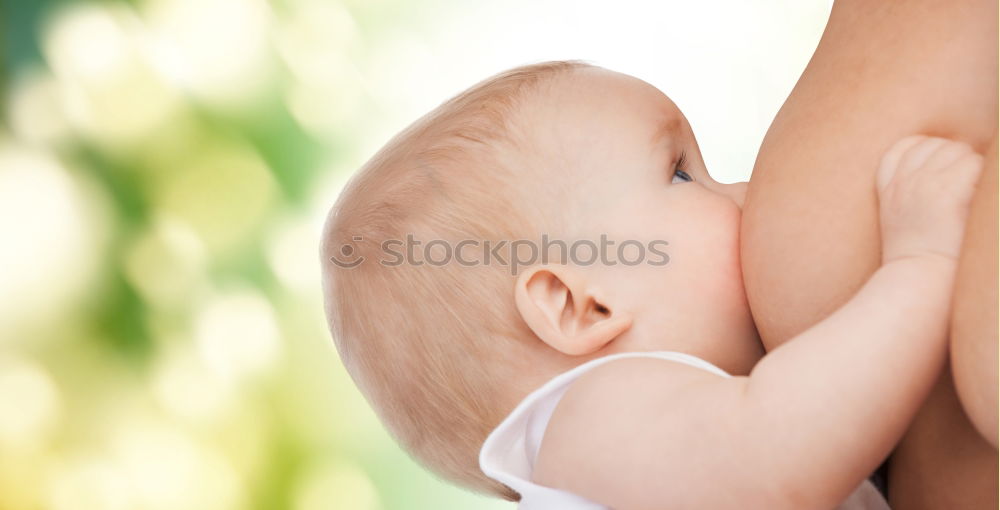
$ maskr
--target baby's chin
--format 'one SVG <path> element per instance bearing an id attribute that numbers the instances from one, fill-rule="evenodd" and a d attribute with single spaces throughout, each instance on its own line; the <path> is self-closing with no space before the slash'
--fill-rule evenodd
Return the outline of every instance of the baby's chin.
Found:
<path id="1" fill-rule="evenodd" d="M 757 328 L 753 318 L 742 279 L 737 278 L 734 283 L 728 314 L 733 332 L 734 340 L 741 342 L 733 352 L 734 362 L 739 368 L 737 373 L 743 374 L 748 372 L 764 354 L 764 348 Z"/>
<path id="2" fill-rule="evenodd" d="M 752 316 L 742 276 L 738 255 L 734 253 L 724 272 L 720 271 L 712 283 L 716 286 L 715 291 L 707 294 L 702 302 L 702 311 L 706 316 L 702 322 L 715 347 L 712 352 L 707 355 L 722 368 L 733 374 L 742 374 L 750 369 L 757 362 L 764 352 L 757 329 Z"/>
<path id="3" fill-rule="evenodd" d="M 764 349 L 748 306 L 743 303 L 731 302 L 726 306 L 719 306 L 712 310 L 710 319 L 713 323 L 711 327 L 714 331 L 709 336 L 714 339 L 711 344 L 705 346 L 705 359 L 715 364 L 732 375 L 746 375 L 765 353 Z"/>

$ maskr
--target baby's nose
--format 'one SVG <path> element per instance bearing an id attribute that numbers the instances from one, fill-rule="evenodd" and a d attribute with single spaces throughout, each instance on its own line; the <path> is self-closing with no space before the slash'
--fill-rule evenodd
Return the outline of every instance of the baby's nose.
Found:
<path id="1" fill-rule="evenodd" d="M 722 185 L 722 192 L 731 198 L 736 204 L 736 205 L 742 209 L 745 201 L 748 182 L 735 182 L 737 183 L 725 184 Z"/>

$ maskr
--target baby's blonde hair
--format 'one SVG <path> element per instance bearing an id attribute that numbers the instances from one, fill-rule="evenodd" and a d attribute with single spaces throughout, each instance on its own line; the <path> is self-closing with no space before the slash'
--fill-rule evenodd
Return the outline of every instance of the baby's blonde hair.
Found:
<path id="1" fill-rule="evenodd" d="M 342 193 L 327 219 L 322 247 L 326 312 L 339 353 L 349 373 L 389 430 L 409 453 L 438 474 L 465 486 L 516 501 L 517 494 L 481 473 L 477 455 L 486 436 L 531 388 L 519 384 L 526 374 L 541 375 L 544 369 L 530 364 L 538 344 L 514 308 L 513 278 L 508 267 L 479 265 L 470 268 L 453 263 L 440 267 L 408 265 L 385 267 L 382 243 L 412 235 L 421 240 L 494 240 L 528 238 L 545 228 L 543 203 L 559 203 L 558 190 L 543 198 L 517 178 L 528 170 L 516 155 L 524 148 L 521 134 L 526 100 L 549 80 L 588 66 L 577 62 L 550 62 L 517 68 L 485 80 L 435 109 L 395 137 L 364 166 Z M 366 261 L 351 269 L 332 264 L 331 257 L 344 258 L 345 253 Z"/>

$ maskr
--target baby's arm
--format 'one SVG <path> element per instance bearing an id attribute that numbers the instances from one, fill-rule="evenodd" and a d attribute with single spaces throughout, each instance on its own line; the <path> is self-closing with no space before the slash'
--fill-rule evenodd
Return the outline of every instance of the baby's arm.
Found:
<path id="1" fill-rule="evenodd" d="M 550 421 L 535 468 L 535 482 L 573 492 L 616 509 L 671 508 L 716 508 L 820 509 L 836 507 L 892 449 L 923 400 L 944 361 L 951 286 L 969 199 L 982 161 L 964 145 L 940 139 L 913 137 L 898 142 L 887 154 L 878 173 L 883 242 L 883 265 L 847 304 L 791 342 L 767 355 L 748 377 L 721 378 L 695 368 L 654 359 L 626 359 L 605 365 L 578 379 L 563 398 Z"/>

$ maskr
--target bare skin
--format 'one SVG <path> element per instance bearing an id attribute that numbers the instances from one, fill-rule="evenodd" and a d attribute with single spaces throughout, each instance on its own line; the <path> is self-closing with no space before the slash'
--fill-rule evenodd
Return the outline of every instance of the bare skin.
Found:
<path id="1" fill-rule="evenodd" d="M 899 439 L 932 386 L 946 358 L 950 298 L 968 208 L 983 160 L 965 144 L 929 137 L 907 137 L 888 151 L 878 172 L 881 236 L 885 240 L 881 267 L 848 303 L 797 337 L 792 345 L 768 354 L 755 365 L 748 376 L 727 377 L 681 363 L 637 358 L 612 361 L 581 376 L 560 400 L 545 431 L 533 472 L 534 482 L 564 490 L 611 508 L 632 509 L 686 508 L 795 510 L 833 508 L 852 494 Z M 638 344 L 668 347 L 684 337 L 640 327 L 655 318 L 634 303 L 612 297 L 603 301 L 607 313 L 591 313 L 594 286 L 601 276 L 584 274 L 571 266 L 537 266 L 519 277 L 516 289 L 518 312 L 543 343 L 565 354 L 579 356 L 588 349 L 634 353 Z M 614 223 L 630 223 L 632 209 L 605 208 L 601 213 Z M 679 202 L 680 191 L 702 191 L 678 184 L 665 202 Z M 652 287 L 646 280 L 629 279 L 624 285 L 636 290 Z M 711 286 L 696 284 L 689 294 L 694 297 Z M 694 316 L 699 313 L 685 303 L 676 303 Z M 653 299 L 655 307 L 669 300 Z M 908 379 L 896 374 L 909 370 Z"/>
<path id="2" fill-rule="evenodd" d="M 951 361 L 958 395 L 965 411 L 979 432 L 996 448 L 998 423 L 997 404 L 998 398 L 997 349 L 998 329 L 997 313 L 998 307 L 998 189 L 997 138 L 987 153 L 982 176 L 972 203 L 957 278 L 952 320 Z"/>
<path id="3" fill-rule="evenodd" d="M 880 246 L 876 193 L 871 181 L 881 156 L 894 141 L 913 133 L 941 136 L 966 142 L 985 153 L 997 127 L 997 4 L 993 0 L 881 2 L 837 0 L 822 39 L 810 63 L 774 121 L 762 145 L 748 191 L 742 234 L 743 269 L 748 299 L 764 345 L 769 351 L 804 331 L 847 301 L 879 266 Z M 963 411 L 949 373 L 945 373 L 890 460 L 890 503 L 894 509 L 997 508 L 997 450 L 978 433 Z M 979 340 L 956 341 L 954 367 L 969 414 L 985 414 L 969 402 L 992 403 L 992 428 L 996 428 L 996 372 L 975 368 L 981 349 L 996 351 L 996 306 L 989 312 L 956 316 L 955 325 Z M 988 259 L 989 230 L 987 206 L 976 206 L 964 254 L 956 306 L 961 308 L 982 289 L 968 281 L 996 278 L 996 270 L 974 261 Z M 997 200 L 995 183 L 977 201 Z M 978 391 L 988 386 L 994 397 L 980 397 Z M 993 323 L 992 339 L 986 326 Z"/>

